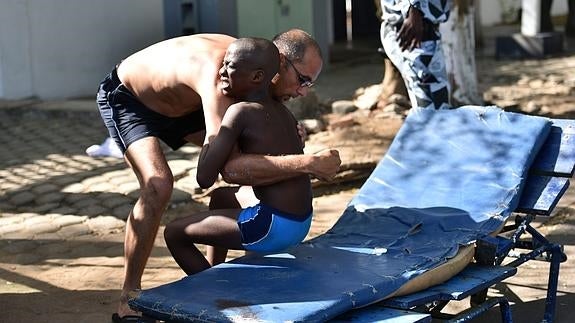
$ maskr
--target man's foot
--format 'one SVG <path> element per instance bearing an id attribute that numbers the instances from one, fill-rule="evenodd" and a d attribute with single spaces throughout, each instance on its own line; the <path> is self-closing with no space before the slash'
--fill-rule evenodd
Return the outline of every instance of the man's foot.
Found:
<path id="1" fill-rule="evenodd" d="M 136 315 L 127 315 L 120 317 L 117 312 L 112 315 L 112 322 L 115 323 L 156 323 L 156 320 Z"/>

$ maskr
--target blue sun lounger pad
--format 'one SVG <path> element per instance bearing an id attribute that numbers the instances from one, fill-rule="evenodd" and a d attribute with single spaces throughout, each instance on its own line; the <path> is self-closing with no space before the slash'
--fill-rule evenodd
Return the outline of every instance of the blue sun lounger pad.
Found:
<path id="1" fill-rule="evenodd" d="M 335 225 L 325 234 L 279 254 L 245 256 L 175 282 L 143 291 L 130 302 L 131 306 L 159 319 L 187 322 L 197 321 L 204 322 L 317 322 L 326 321 L 350 310 L 372 304 L 388 297 L 410 279 L 442 264 L 457 253 L 458 248 L 499 229 L 517 204 L 530 165 L 549 132 L 551 123 L 549 119 L 507 112 L 495 107 L 466 106 L 455 110 L 413 110 L 407 118 L 386 154 Z"/>

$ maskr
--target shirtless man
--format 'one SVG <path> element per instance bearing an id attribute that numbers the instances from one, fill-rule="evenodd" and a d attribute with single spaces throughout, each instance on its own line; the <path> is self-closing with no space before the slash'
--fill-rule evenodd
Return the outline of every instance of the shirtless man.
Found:
<path id="1" fill-rule="evenodd" d="M 214 183 L 236 145 L 245 153 L 269 155 L 303 154 L 303 146 L 296 129 L 297 121 L 285 106 L 271 97 L 269 92 L 270 82 L 279 69 L 279 52 L 272 42 L 259 38 L 241 38 L 229 45 L 220 74 L 221 86 L 224 93 L 241 101 L 230 106 L 225 114 L 218 135 L 202 148 L 198 163 L 197 181 L 205 189 Z M 189 275 L 197 273 L 212 266 L 194 244 L 199 243 L 224 248 L 262 252 L 277 252 L 301 242 L 309 232 L 312 216 L 312 193 L 309 175 L 303 174 L 292 178 L 269 185 L 252 187 L 260 203 L 246 208 L 217 209 L 199 213 L 175 221 L 167 225 L 164 234 L 170 252 L 182 269 Z"/>
<path id="2" fill-rule="evenodd" d="M 113 317 L 114 321 L 122 322 L 122 318 L 137 315 L 127 304 L 129 291 L 141 288 L 141 278 L 152 248 L 162 216 L 170 200 L 174 179 L 159 142 L 159 138 L 174 150 L 189 142 L 202 146 L 204 138 L 210 138 L 217 133 L 224 113 L 235 100 L 226 96 L 217 88 L 220 68 L 227 48 L 236 38 L 218 34 L 199 34 L 171 39 L 155 44 L 128 57 L 100 83 L 97 100 L 103 120 L 110 134 L 124 154 L 124 158 L 137 177 L 140 185 L 140 196 L 127 220 L 124 247 L 124 278 L 118 310 Z M 322 179 L 331 179 L 338 170 L 340 162 L 338 154 L 331 151 L 325 151 L 320 154 L 275 156 L 235 154 L 228 161 L 222 173 L 223 178 L 227 181 L 243 185 L 259 185 L 272 183 L 304 174 L 310 174 Z M 305 95 L 322 70 L 322 59 L 316 42 L 305 32 L 295 29 L 276 36 L 273 41 L 280 51 L 280 70 L 271 87 L 272 96 L 278 101 Z M 245 201 L 235 200 L 237 191 L 219 191 L 219 200 L 245 205 Z M 211 251 L 207 259 L 213 264 L 221 260 L 221 252 L 214 255 Z"/>

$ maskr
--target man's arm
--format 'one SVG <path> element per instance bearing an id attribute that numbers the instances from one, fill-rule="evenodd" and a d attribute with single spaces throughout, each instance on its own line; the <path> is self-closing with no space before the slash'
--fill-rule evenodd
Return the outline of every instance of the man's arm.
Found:
<path id="1" fill-rule="evenodd" d="M 246 154 L 238 154 L 231 157 L 227 162 L 222 172 L 222 176 L 226 182 L 242 185 L 267 185 L 304 174 L 310 174 L 321 180 L 329 181 L 333 179 L 339 169 L 341 162 L 338 151 L 329 149 L 312 155 L 305 154 L 277 156 L 270 156 Z"/>

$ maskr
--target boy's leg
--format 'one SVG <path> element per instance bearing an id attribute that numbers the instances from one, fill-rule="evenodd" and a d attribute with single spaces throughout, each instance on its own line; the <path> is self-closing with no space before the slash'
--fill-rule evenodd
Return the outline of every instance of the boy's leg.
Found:
<path id="1" fill-rule="evenodd" d="M 243 248 L 241 241 L 241 234 L 236 220 L 242 209 L 219 209 L 198 213 L 188 217 L 177 220 L 167 225 L 164 232 L 164 237 L 168 248 L 179 266 L 189 275 L 200 272 L 211 267 L 208 261 L 194 244 L 197 243 L 207 245 L 215 246 L 219 248 L 239 250 Z"/>
<path id="2" fill-rule="evenodd" d="M 210 200 L 209 209 L 211 210 L 228 209 L 242 209 L 259 203 L 259 201 L 255 196 L 251 187 L 247 186 L 236 186 L 232 187 L 221 187 L 213 191 L 210 195 Z M 211 246 L 207 246 L 207 261 L 213 266 L 225 262 L 227 255 L 227 249 L 225 248 Z"/>

